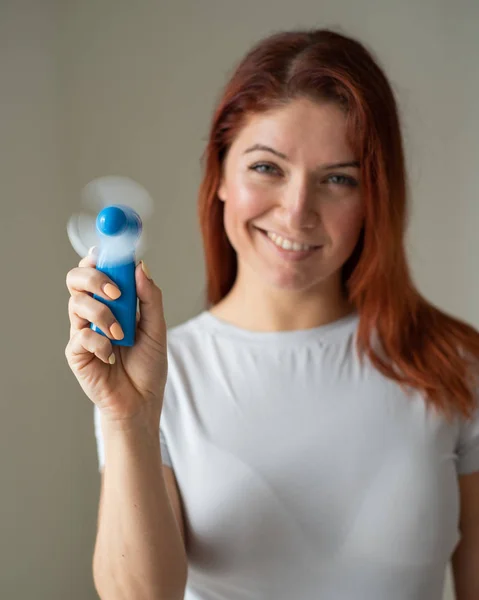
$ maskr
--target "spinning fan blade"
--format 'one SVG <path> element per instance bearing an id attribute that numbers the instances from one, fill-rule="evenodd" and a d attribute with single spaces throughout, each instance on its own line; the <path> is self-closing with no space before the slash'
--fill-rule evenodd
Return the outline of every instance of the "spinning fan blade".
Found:
<path id="1" fill-rule="evenodd" d="M 93 246 L 99 246 L 99 236 L 96 230 L 96 216 L 83 213 L 81 214 L 74 214 L 69 220 L 67 224 L 67 234 L 74 249 L 82 258 L 87 256 L 89 249 Z"/>
<path id="2" fill-rule="evenodd" d="M 82 193 L 82 201 L 83 205 L 98 213 L 103 208 L 110 205 L 125 205 L 130 207 L 138 213 L 142 221 L 150 217 L 153 211 L 153 202 L 147 191 L 139 184 L 130 178 L 117 176 L 108 176 L 95 179 L 85 186 Z"/>

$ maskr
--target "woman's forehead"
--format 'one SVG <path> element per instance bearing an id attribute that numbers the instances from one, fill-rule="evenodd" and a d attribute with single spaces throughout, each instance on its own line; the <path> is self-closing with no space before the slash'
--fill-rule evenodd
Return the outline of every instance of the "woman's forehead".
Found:
<path id="1" fill-rule="evenodd" d="M 249 114 L 232 143 L 241 154 L 252 149 L 262 149 L 266 147 L 274 149 L 287 160 L 293 160 L 296 155 L 305 153 L 315 155 L 316 161 L 323 162 L 334 162 L 337 158 L 341 160 L 348 157 L 342 156 L 349 151 L 346 136 L 346 118 L 340 109 L 330 104 L 302 103 L 295 101 L 283 107 L 273 109 L 266 112 Z"/>

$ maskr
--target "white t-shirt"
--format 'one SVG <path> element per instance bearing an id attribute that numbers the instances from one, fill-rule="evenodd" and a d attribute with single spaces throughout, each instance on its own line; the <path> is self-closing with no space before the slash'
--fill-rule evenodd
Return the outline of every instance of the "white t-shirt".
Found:
<path id="1" fill-rule="evenodd" d="M 459 498 L 457 475 L 479 471 L 479 416 L 470 424 L 459 417 L 451 424 L 435 410 L 428 409 L 419 391 L 409 398 L 396 383 L 385 377 L 366 359 L 361 367 L 354 347 L 359 317 L 356 313 L 314 329 L 276 332 L 252 332 L 230 325 L 207 311 L 168 331 L 169 372 L 160 426 L 162 459 L 174 470 L 184 505 L 187 534 L 189 569 L 185 600 L 439 600 L 442 596 L 446 566 L 458 541 Z M 105 460 L 97 410 L 95 420 L 100 466 Z"/>

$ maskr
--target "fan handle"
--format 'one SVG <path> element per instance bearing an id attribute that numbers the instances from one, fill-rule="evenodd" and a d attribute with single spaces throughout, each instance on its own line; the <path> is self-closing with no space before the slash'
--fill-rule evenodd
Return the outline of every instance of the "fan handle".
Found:
<path id="1" fill-rule="evenodd" d="M 110 339 L 112 345 L 132 347 L 135 342 L 137 299 L 135 273 L 136 266 L 134 256 L 130 262 L 123 264 L 110 265 L 101 260 L 101 256 L 99 256 L 96 268 L 107 275 L 119 288 L 121 292 L 121 296 L 115 300 L 107 300 L 94 294 L 93 297 L 108 306 L 123 330 L 124 334 L 124 338 L 120 340 Z M 93 331 L 105 335 L 93 322 L 90 326 Z"/>

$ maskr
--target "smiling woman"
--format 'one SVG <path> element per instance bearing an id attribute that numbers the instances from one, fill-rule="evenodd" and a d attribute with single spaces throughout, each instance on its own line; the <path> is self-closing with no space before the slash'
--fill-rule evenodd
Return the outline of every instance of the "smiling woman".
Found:
<path id="1" fill-rule="evenodd" d="M 304 522 L 305 532 L 319 527 L 312 549 L 318 580 L 308 596 L 305 574 L 302 597 L 340 597 L 436 600 L 441 596 L 444 567 L 456 546 L 454 569 L 459 600 L 479 597 L 478 557 L 479 553 L 479 518 L 469 507 L 479 505 L 479 475 L 479 417 L 478 394 L 479 332 L 469 324 L 439 309 L 421 295 L 411 279 L 404 246 L 408 205 L 405 161 L 396 100 L 384 72 L 363 44 L 330 30 L 281 32 L 259 42 L 238 65 L 214 113 L 204 160 L 205 170 L 199 196 L 199 212 L 206 258 L 208 311 L 183 329 L 202 331 L 202 340 L 222 347 L 222 378 L 236 407 L 263 406 L 272 396 L 271 414 L 262 410 L 289 440 L 291 454 L 299 443 L 297 418 L 313 424 L 308 456 L 298 454 L 296 466 L 308 464 L 322 484 L 315 495 L 311 475 L 302 481 L 315 509 Z M 227 446 L 230 452 L 242 458 L 273 485 L 276 470 L 263 471 L 266 448 L 271 447 L 279 462 L 283 441 L 265 445 L 263 436 L 248 435 L 248 446 L 258 449 L 254 458 L 247 449 Z M 315 406 L 316 413 L 291 415 L 291 401 L 297 407 Z M 275 491 L 282 497 L 289 492 L 279 482 Z M 290 415 L 288 422 L 279 422 L 278 410 Z M 321 464 L 322 455 L 330 456 L 329 467 Z M 339 456 L 335 449 L 349 447 L 349 452 Z M 352 330 L 344 322 L 353 317 Z M 306 515 L 298 508 L 295 519 Z M 228 347 L 232 364 L 224 357 Z M 232 373 L 242 373 L 237 383 Z"/>
<path id="2" fill-rule="evenodd" d="M 143 593 L 129 596 L 183 598 L 187 600 L 295 599 L 439 600 L 447 564 L 453 555 L 459 600 L 479 597 L 477 559 L 479 551 L 479 418 L 478 389 L 479 333 L 468 324 L 438 309 L 421 295 L 410 278 L 404 245 L 408 201 L 403 147 L 396 102 L 388 80 L 370 52 L 357 41 L 331 30 L 281 32 L 259 42 L 238 65 L 213 115 L 199 196 L 199 214 L 206 258 L 207 305 L 202 313 L 168 331 L 168 366 L 158 435 L 168 496 L 160 474 L 157 441 L 143 432 L 128 438 L 111 434 L 105 461 L 108 501 L 103 506 L 103 560 L 98 562 L 106 580 L 141 584 Z M 145 328 L 161 314 L 161 297 L 144 278 L 138 280 L 145 299 Z M 121 528 L 123 547 L 132 549 L 127 561 L 118 551 L 118 523 L 130 524 Z M 162 349 L 163 361 L 157 363 L 166 373 L 163 346 L 146 335 L 146 348 Z M 147 380 L 144 355 L 137 354 L 136 374 Z M 138 512 L 123 516 L 143 498 L 145 510 Z M 124 398 L 126 382 L 114 400 Z"/>

